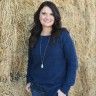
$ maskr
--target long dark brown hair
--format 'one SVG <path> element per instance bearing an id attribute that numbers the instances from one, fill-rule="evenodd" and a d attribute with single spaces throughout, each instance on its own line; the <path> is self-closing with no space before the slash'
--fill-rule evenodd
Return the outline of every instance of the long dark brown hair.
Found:
<path id="1" fill-rule="evenodd" d="M 54 18 L 55 18 L 54 23 L 52 26 L 51 37 L 53 37 L 49 40 L 52 41 L 52 45 L 55 44 L 56 38 L 57 37 L 60 35 L 61 23 L 61 17 L 58 9 L 54 3 L 50 1 L 46 1 L 44 2 L 40 5 L 38 9 L 35 13 L 34 16 L 34 20 L 32 28 L 30 31 L 31 33 L 31 35 L 29 39 L 29 46 L 31 47 L 35 47 L 33 46 L 37 43 L 36 42 L 38 39 L 40 35 L 42 30 L 42 26 L 40 22 L 39 17 L 40 12 L 43 7 L 47 6 L 52 10 Z"/>

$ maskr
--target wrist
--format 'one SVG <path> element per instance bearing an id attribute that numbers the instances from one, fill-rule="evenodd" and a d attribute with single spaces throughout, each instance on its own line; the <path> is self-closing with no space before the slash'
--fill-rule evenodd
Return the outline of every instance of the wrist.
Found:
<path id="1" fill-rule="evenodd" d="M 61 92 L 61 90 L 59 88 L 57 92 Z"/>

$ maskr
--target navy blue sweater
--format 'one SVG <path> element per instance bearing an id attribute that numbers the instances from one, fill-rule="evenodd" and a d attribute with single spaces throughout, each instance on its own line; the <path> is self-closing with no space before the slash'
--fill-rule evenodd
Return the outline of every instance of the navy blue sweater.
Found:
<path id="1" fill-rule="evenodd" d="M 69 32 L 64 28 L 63 28 L 55 46 L 50 46 L 50 44 L 49 44 L 47 49 L 46 52 L 44 60 L 44 68 L 39 67 L 41 66 L 40 48 L 40 41 L 42 38 L 42 46 L 41 53 L 44 54 L 45 47 L 47 43 L 49 38 L 52 35 L 48 36 L 40 36 L 40 37 L 37 42 L 35 47 L 33 48 L 29 48 L 28 59 L 27 78 L 27 83 L 32 82 L 33 82 L 33 81 L 38 83 L 41 84 L 48 86 L 49 84 L 53 86 L 55 86 L 59 84 L 61 84 L 61 88 L 60 86 L 61 92 L 62 90 L 65 94 L 68 93 L 69 90 L 72 85 L 74 85 L 76 76 L 76 72 L 77 66 L 78 65 L 76 52 L 73 40 L 72 39 Z"/>

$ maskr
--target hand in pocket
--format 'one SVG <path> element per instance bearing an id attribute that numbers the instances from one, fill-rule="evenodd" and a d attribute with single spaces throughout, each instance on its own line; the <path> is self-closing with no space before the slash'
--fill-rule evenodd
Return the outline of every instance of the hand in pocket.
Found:
<path id="1" fill-rule="evenodd" d="M 58 92 L 57 90 L 58 96 L 66 96 L 66 94 L 64 94 L 59 88 Z"/>
<path id="2" fill-rule="evenodd" d="M 25 90 L 26 88 L 26 91 L 30 93 L 31 91 L 31 87 L 30 89 L 31 83 L 29 83 L 27 84 Z"/>

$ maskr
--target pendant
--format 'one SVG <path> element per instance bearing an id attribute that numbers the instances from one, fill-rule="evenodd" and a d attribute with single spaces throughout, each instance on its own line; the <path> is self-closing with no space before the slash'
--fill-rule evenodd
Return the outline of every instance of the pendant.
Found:
<path id="1" fill-rule="evenodd" d="M 44 67 L 42 62 L 41 67 L 42 69 Z"/>

